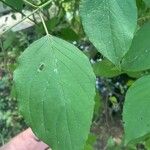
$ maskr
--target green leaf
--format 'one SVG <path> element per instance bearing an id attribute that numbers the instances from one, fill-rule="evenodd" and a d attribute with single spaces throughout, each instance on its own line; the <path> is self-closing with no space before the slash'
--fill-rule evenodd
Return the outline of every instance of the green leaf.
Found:
<path id="1" fill-rule="evenodd" d="M 150 150 L 150 138 L 146 140 L 145 143 L 145 148 L 148 150 Z"/>
<path id="2" fill-rule="evenodd" d="M 6 3 L 11 6 L 15 8 L 16 10 L 20 11 L 24 8 L 23 7 L 24 4 L 22 0 L 5 0 Z"/>
<path id="3" fill-rule="evenodd" d="M 95 77 L 88 59 L 83 53 L 74 46 L 65 41 L 58 38 L 48 35 L 35 42 L 26 49 L 19 59 L 19 65 L 14 74 L 14 82 L 16 90 L 17 98 L 19 102 L 21 111 L 26 120 L 33 130 L 36 135 L 46 143 L 51 146 L 52 150 L 82 150 L 86 141 L 89 132 L 94 108 L 95 86 Z"/>
<path id="4" fill-rule="evenodd" d="M 133 140 L 138 140 L 139 138 L 143 138 L 149 133 L 150 133 L 150 93 L 150 76 L 144 76 L 138 80 L 131 86 L 127 92 L 126 96 L 125 101 L 123 112 L 123 121 L 125 122 L 124 126 L 125 132 L 125 142 L 126 144 Z"/>
<path id="5" fill-rule="evenodd" d="M 59 21 L 58 17 L 53 17 L 53 18 L 46 20 L 45 23 L 49 32 L 53 32 L 54 31 L 58 28 L 57 25 L 59 22 Z M 44 30 L 42 22 L 37 24 L 39 25 L 34 27 L 36 28 L 35 29 L 38 35 L 40 33 L 42 36 L 45 32 L 45 30 Z"/>
<path id="6" fill-rule="evenodd" d="M 61 33 L 58 33 L 58 36 L 68 41 L 77 41 L 79 38 L 78 34 L 71 28 L 65 27 L 67 28 L 62 28 L 59 32 Z"/>
<path id="7" fill-rule="evenodd" d="M 94 64 L 93 63 L 93 68 L 94 72 L 96 75 L 97 76 L 105 77 L 112 78 L 112 77 L 120 75 L 122 72 L 118 70 L 118 68 L 108 60 L 107 59 L 103 59 L 105 60 L 98 62 Z"/>
<path id="8" fill-rule="evenodd" d="M 92 145 L 95 143 L 97 138 L 96 135 L 90 133 L 86 142 L 87 144 Z"/>
<path id="9" fill-rule="evenodd" d="M 94 143 L 95 143 L 97 138 L 96 135 L 90 133 L 86 142 L 86 144 L 84 148 L 84 150 L 94 150 Z"/>
<path id="10" fill-rule="evenodd" d="M 3 43 L 3 47 L 5 50 L 9 48 L 13 45 L 13 41 L 14 42 L 16 38 L 16 34 L 14 32 L 10 31 L 6 33 L 4 37 L 5 39 Z"/>
<path id="11" fill-rule="evenodd" d="M 94 117 L 99 117 L 99 116 L 101 109 L 102 105 L 101 101 L 102 99 L 98 90 L 96 90 L 95 102 L 94 113 Z"/>
<path id="12" fill-rule="evenodd" d="M 94 150 L 92 146 L 87 144 L 86 146 L 85 144 L 84 150 Z"/>
<path id="13" fill-rule="evenodd" d="M 150 75 L 150 70 L 144 70 L 146 71 L 133 72 L 126 72 L 128 76 L 129 76 L 133 78 L 140 78 L 146 75 Z"/>
<path id="14" fill-rule="evenodd" d="M 143 72 L 127 72 L 127 75 L 132 78 L 139 78 L 143 76 L 144 75 Z"/>
<path id="15" fill-rule="evenodd" d="M 150 0 L 143 0 L 148 7 L 150 7 Z"/>
<path id="16" fill-rule="evenodd" d="M 149 22 L 145 24 L 141 28 L 136 34 L 134 38 L 130 49 L 126 55 L 125 56 L 122 62 L 122 69 L 124 69 L 126 71 L 133 71 L 131 72 L 137 71 L 141 71 L 145 70 L 150 69 L 150 37 L 150 22 Z"/>
<path id="17" fill-rule="evenodd" d="M 129 49 L 131 44 L 136 27 L 137 17 L 137 11 L 136 4 L 135 0 L 114 0 L 116 1 L 110 0 L 82 0 L 81 3 L 80 8 L 80 12 L 84 29 L 90 40 L 98 50 L 100 52 L 111 61 L 115 64 L 119 65 L 122 58 Z"/>

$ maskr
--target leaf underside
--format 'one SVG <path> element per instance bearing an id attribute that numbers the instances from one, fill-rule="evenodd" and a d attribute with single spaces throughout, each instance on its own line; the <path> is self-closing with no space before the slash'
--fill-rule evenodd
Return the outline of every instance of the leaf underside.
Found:
<path id="1" fill-rule="evenodd" d="M 20 110 L 28 123 L 31 127 L 36 135 L 46 143 L 51 146 L 52 150 L 82 150 L 83 148 L 89 132 L 94 107 L 95 85 L 95 76 L 92 70 L 92 68 L 87 57 L 74 46 L 58 38 L 48 35 L 30 45 L 23 53 L 19 59 L 19 64 L 18 68 L 14 71 L 14 83 L 16 90 L 17 97 L 20 106 Z"/>

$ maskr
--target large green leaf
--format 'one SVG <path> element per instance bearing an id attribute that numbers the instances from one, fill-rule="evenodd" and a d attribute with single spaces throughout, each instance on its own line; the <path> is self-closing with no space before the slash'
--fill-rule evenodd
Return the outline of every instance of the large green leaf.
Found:
<path id="1" fill-rule="evenodd" d="M 92 70 L 92 68 L 86 56 L 74 46 L 58 38 L 48 35 L 35 42 L 26 49 L 19 59 L 19 65 L 14 74 L 14 82 L 16 90 L 17 98 L 19 101 L 21 111 L 26 120 L 29 124 L 37 136 L 52 147 L 53 150 L 82 150 L 88 135 L 94 108 L 95 84 L 95 76 Z"/>
<path id="2" fill-rule="evenodd" d="M 150 133 L 150 76 L 144 76 L 135 82 L 129 89 L 126 96 L 125 101 L 123 112 L 123 117 L 125 133 L 125 139 L 126 143 L 127 143 L 133 140 L 138 140 L 138 138 L 142 138 L 149 133 Z"/>
<path id="3" fill-rule="evenodd" d="M 113 62 L 113 63 L 118 65 L 121 59 L 129 49 L 136 28 L 137 12 L 136 4 L 135 0 L 82 0 L 81 3 L 80 8 L 80 12 L 84 29 L 90 40 L 98 50 L 100 52 L 106 57 Z"/>
<path id="4" fill-rule="evenodd" d="M 17 10 L 20 11 L 23 9 L 23 4 L 24 6 L 23 0 L 3 0 L 10 6 L 11 6 Z"/>
<path id="5" fill-rule="evenodd" d="M 150 22 L 149 22 L 145 24 L 139 30 L 136 34 L 134 38 L 130 49 L 125 56 L 122 62 L 122 68 L 127 71 L 141 71 L 145 70 L 150 69 Z"/>

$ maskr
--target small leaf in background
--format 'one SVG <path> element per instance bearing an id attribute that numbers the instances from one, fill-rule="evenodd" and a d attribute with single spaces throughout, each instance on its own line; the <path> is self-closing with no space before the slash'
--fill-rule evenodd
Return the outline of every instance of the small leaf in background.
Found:
<path id="1" fill-rule="evenodd" d="M 55 26 L 57 25 L 59 20 L 58 19 L 57 17 L 53 17 L 55 18 L 50 18 L 52 19 L 48 20 L 45 21 L 48 31 L 51 32 L 55 30 L 56 30 L 57 27 Z M 39 23 L 37 27 L 36 25 L 35 28 L 38 35 L 40 33 L 42 36 L 45 32 L 45 31 L 43 27 L 43 24 L 41 23 Z"/>
<path id="2" fill-rule="evenodd" d="M 137 79 L 142 77 L 146 75 L 149 75 L 150 74 L 150 70 L 144 70 L 146 71 L 142 71 L 132 72 L 126 72 L 127 75 L 132 78 L 137 78 Z"/>
<path id="3" fill-rule="evenodd" d="M 143 72 L 127 72 L 127 75 L 132 78 L 139 78 L 143 76 Z"/>
<path id="4" fill-rule="evenodd" d="M 122 69 L 126 71 L 130 71 L 134 72 L 137 71 L 141 71 L 145 70 L 150 69 L 150 22 L 149 22 L 145 24 L 139 30 L 136 34 L 134 38 L 130 49 L 125 56 L 122 62 Z"/>
<path id="5" fill-rule="evenodd" d="M 96 76 L 105 77 L 111 78 L 117 76 L 121 74 L 122 72 L 118 70 L 118 68 L 108 60 L 106 59 L 103 60 L 94 64 L 93 65 L 93 69 Z"/>
<path id="6" fill-rule="evenodd" d="M 97 91 L 96 90 L 95 102 L 94 113 L 95 117 L 98 117 L 100 113 L 100 110 L 102 106 L 100 93 Z"/>
<path id="7" fill-rule="evenodd" d="M 15 8 L 16 10 L 21 11 L 23 8 L 24 2 L 21 0 L 5 0 L 6 3 L 11 6 Z"/>
<path id="8" fill-rule="evenodd" d="M 10 48 L 12 44 L 16 38 L 16 34 L 14 32 L 10 31 L 8 32 L 4 35 L 4 37 L 5 39 L 3 43 L 3 47 L 5 50 L 9 48 L 9 46 Z"/>
<path id="9" fill-rule="evenodd" d="M 119 111 L 120 107 L 116 97 L 115 96 L 111 96 L 109 99 L 109 101 L 110 101 L 112 105 L 112 109 L 115 111 Z"/>
<path id="10" fill-rule="evenodd" d="M 94 150 L 92 146 L 87 144 L 87 146 L 86 144 L 84 150 Z"/>
<path id="11" fill-rule="evenodd" d="M 145 146 L 146 150 L 150 150 L 150 138 L 146 140 L 145 141 Z"/>
<path id="12" fill-rule="evenodd" d="M 145 4 L 149 7 L 150 7 L 150 0 L 144 0 Z"/>
<path id="13" fill-rule="evenodd" d="M 19 64 L 17 68 L 14 73 L 14 86 L 15 84 L 17 98 L 20 106 L 20 110 L 28 123 L 31 127 L 35 134 L 42 140 L 49 145 L 55 150 L 81 150 L 83 149 L 89 133 L 92 120 L 94 107 L 95 87 L 95 83 L 96 79 L 89 61 L 87 57 L 77 48 L 73 45 L 65 41 L 58 38 L 47 35 L 30 45 L 22 54 L 19 59 Z"/>
<path id="14" fill-rule="evenodd" d="M 144 136 L 146 136 L 149 132 L 150 134 L 150 76 L 144 76 L 136 81 L 129 89 L 127 92 L 124 105 L 123 113 L 123 117 L 125 133 L 125 142 L 126 144 L 132 141 L 137 140 L 137 142 L 139 138 L 143 138 L 144 140 Z"/>
<path id="15" fill-rule="evenodd" d="M 80 13 L 84 29 L 89 39 L 94 45 L 98 50 L 101 53 L 110 60 L 110 61 L 119 66 L 122 58 L 129 49 L 133 38 L 134 33 L 136 29 L 137 23 L 137 11 L 136 4 L 135 0 L 114 0 L 116 1 L 110 0 L 82 0 L 80 6 Z"/>
<path id="16" fill-rule="evenodd" d="M 72 29 L 68 27 L 69 28 L 65 27 L 67 28 L 63 28 L 59 31 L 58 35 L 59 37 L 64 39 L 68 41 L 77 41 L 79 38 L 78 34 Z"/>
<path id="17" fill-rule="evenodd" d="M 96 135 L 90 133 L 86 142 L 86 144 L 84 148 L 84 150 L 94 150 L 94 143 L 95 143 L 97 138 Z"/>

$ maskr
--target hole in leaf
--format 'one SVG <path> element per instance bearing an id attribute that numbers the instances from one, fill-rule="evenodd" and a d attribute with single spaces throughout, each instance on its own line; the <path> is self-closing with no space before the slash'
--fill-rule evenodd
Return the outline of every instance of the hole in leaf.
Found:
<path id="1" fill-rule="evenodd" d="M 40 65 L 38 69 L 38 71 L 42 71 L 44 69 L 45 65 L 43 63 L 41 64 Z"/>

